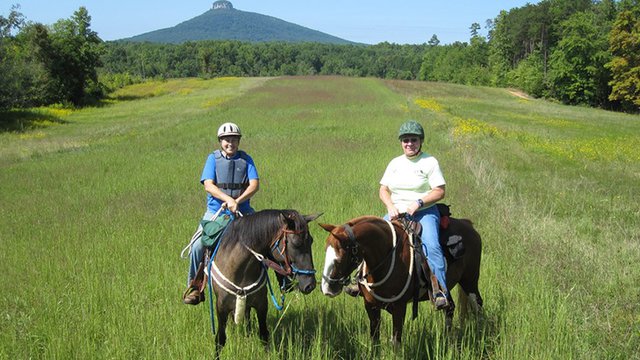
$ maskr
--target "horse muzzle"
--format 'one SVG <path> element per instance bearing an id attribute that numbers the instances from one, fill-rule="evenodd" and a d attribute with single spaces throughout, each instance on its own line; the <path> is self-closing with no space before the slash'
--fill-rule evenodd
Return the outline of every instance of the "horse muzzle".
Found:
<path id="1" fill-rule="evenodd" d="M 304 294 L 308 294 L 312 292 L 315 288 L 316 286 L 316 281 L 315 276 L 303 276 L 297 278 L 298 282 L 298 290 Z"/>

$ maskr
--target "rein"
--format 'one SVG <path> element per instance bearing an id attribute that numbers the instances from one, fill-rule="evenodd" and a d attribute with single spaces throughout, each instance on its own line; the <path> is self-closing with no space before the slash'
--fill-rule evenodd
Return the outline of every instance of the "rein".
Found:
<path id="1" fill-rule="evenodd" d="M 281 235 L 277 236 L 270 246 L 272 254 L 276 258 L 275 254 L 277 253 L 284 263 L 284 267 L 279 263 L 266 258 L 263 256 L 248 248 L 247 249 L 254 254 L 257 259 L 262 262 L 264 266 L 272 269 L 281 275 L 289 277 L 294 277 L 298 275 L 307 275 L 311 276 L 315 275 L 316 271 L 315 269 L 299 269 L 292 264 L 286 251 L 288 242 L 286 237 L 291 234 L 300 235 L 306 232 L 302 230 L 292 230 L 284 228 L 279 231 Z M 281 249 L 281 244 L 283 244 Z"/>
<path id="2" fill-rule="evenodd" d="M 236 295 L 237 300 L 243 300 L 248 296 L 260 290 L 266 283 L 270 292 L 273 303 L 277 310 L 282 310 L 284 305 L 284 293 L 281 298 L 282 305 L 278 304 L 272 288 L 267 276 L 265 276 L 269 268 L 281 275 L 293 278 L 298 275 L 307 275 L 312 276 L 316 273 L 315 269 L 299 269 L 292 264 L 286 251 L 287 243 L 287 236 L 291 234 L 299 235 L 305 232 L 302 230 L 292 230 L 285 228 L 281 228 L 278 232 L 274 240 L 269 247 L 272 253 L 273 258 L 277 259 L 276 253 L 282 260 L 284 266 L 278 260 L 274 261 L 245 245 L 244 246 L 262 265 L 262 270 L 258 279 L 253 283 L 245 287 L 241 287 L 235 284 L 225 277 L 215 264 L 212 255 L 210 266 L 210 270 L 212 263 L 216 276 L 210 276 L 220 287 L 229 293 Z M 225 286 L 220 279 L 225 281 L 230 286 Z"/>
<path id="3" fill-rule="evenodd" d="M 366 262 L 362 262 L 356 282 L 363 285 L 374 298 L 380 302 L 389 303 L 395 302 L 404 296 L 408 289 L 413 276 L 414 248 L 410 245 L 410 264 L 406 282 L 403 288 L 399 294 L 390 298 L 384 297 L 375 293 L 374 289 L 379 287 L 387 282 L 395 268 L 397 244 L 397 233 L 393 225 L 389 220 L 384 220 L 388 224 L 392 234 L 392 249 L 382 262 L 373 267 L 371 271 L 367 272 L 367 266 Z M 392 261 L 386 274 L 381 280 L 371 283 L 366 280 L 366 278 L 381 267 L 389 256 L 392 256 Z M 360 249 L 352 229 L 347 223 L 344 227 L 349 239 L 349 244 L 345 247 L 350 250 L 353 254 Z M 350 281 L 348 275 L 340 279 L 334 279 L 323 276 L 324 280 L 332 283 L 339 283 L 346 286 Z M 363 260 L 358 256 L 354 256 L 353 261 L 358 263 Z"/>

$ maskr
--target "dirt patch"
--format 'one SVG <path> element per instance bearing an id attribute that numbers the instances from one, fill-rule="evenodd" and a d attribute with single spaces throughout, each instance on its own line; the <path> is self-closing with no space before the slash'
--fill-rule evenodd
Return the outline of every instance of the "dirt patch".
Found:
<path id="1" fill-rule="evenodd" d="M 508 92 L 513 95 L 520 98 L 529 100 L 534 99 L 522 91 L 515 89 L 507 89 Z"/>

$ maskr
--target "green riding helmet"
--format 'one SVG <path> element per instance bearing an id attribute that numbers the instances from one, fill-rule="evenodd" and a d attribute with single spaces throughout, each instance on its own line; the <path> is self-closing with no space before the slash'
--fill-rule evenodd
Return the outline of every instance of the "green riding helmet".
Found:
<path id="1" fill-rule="evenodd" d="M 422 126 L 417 122 L 413 120 L 409 120 L 404 123 L 400 126 L 398 138 L 400 138 L 405 135 L 418 135 L 421 140 L 424 140 L 424 130 Z"/>

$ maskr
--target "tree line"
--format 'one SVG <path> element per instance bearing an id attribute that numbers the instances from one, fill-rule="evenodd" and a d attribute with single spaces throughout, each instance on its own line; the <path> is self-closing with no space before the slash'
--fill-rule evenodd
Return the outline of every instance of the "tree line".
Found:
<path id="1" fill-rule="evenodd" d="M 558 100 L 566 104 L 583 105 L 633 112 L 640 110 L 640 0 L 543 0 L 538 3 L 500 12 L 497 17 L 486 21 L 487 36 L 479 34 L 482 28 L 478 22 L 470 25 L 470 41 L 441 45 L 435 33 L 426 44 L 402 45 L 387 43 L 372 45 L 342 45 L 280 42 L 254 43 L 235 41 L 204 41 L 168 44 L 121 42 L 103 42 L 90 28 L 90 17 L 85 8 L 80 8 L 70 19 L 48 26 L 26 22 L 15 7 L 7 18 L 0 17 L 0 79 L 5 86 L 0 87 L 0 108 L 20 107 L 59 102 L 79 105 L 100 97 L 119 87 L 151 78 L 242 76 L 331 75 L 448 82 L 475 85 L 519 88 L 534 96 Z"/>
<path id="2" fill-rule="evenodd" d="M 61 20 L 50 26 L 37 23 L 27 23 L 15 5 L 7 18 L 0 16 L 0 109 L 20 108 L 59 103 L 80 105 L 103 95 L 98 79 L 97 70 L 101 65 L 101 58 L 104 48 L 103 43 L 96 33 L 90 29 L 91 18 L 84 7 L 79 8 L 70 18 Z"/>

